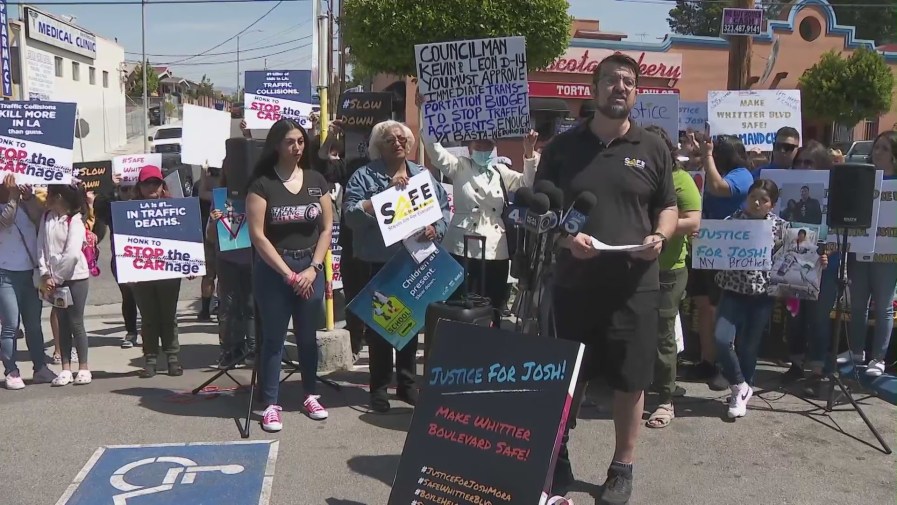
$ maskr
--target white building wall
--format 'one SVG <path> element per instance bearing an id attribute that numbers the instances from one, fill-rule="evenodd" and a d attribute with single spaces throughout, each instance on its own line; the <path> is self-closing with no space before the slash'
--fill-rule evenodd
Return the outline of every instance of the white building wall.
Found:
<path id="1" fill-rule="evenodd" d="M 79 116 L 87 122 L 89 129 L 88 134 L 82 139 L 75 139 L 73 158 L 75 162 L 109 159 L 112 151 L 127 143 L 125 87 L 121 77 L 125 56 L 123 47 L 112 41 L 96 36 L 96 58 L 94 59 L 27 37 L 24 26 L 21 26 L 20 48 L 22 72 L 22 96 L 26 99 L 30 98 L 77 103 Z M 77 77 L 73 64 L 77 62 Z"/>

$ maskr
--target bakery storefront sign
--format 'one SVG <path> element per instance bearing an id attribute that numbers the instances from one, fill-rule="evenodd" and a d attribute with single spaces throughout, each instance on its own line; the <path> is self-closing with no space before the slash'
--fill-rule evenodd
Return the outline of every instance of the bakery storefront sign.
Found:
<path id="1" fill-rule="evenodd" d="M 582 83 L 529 81 L 528 86 L 528 92 L 531 97 L 573 99 L 589 99 L 593 98 L 592 88 L 590 84 Z M 678 94 L 679 90 L 675 88 L 639 87 L 637 90 L 639 94 Z"/>
<path id="2" fill-rule="evenodd" d="M 608 56 L 617 52 L 630 56 L 639 64 L 641 77 L 648 78 L 682 79 L 682 55 L 677 53 L 634 51 L 616 51 L 609 49 L 583 48 L 568 47 L 564 54 L 543 70 L 549 72 L 583 74 L 591 74 L 601 61 Z"/>

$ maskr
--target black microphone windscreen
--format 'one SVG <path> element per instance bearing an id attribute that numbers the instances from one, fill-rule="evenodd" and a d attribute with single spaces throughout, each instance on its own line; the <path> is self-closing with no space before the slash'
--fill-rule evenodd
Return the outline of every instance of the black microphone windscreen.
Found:
<path id="1" fill-rule="evenodd" d="M 584 191 L 577 197 L 574 203 L 573 208 L 580 212 L 584 214 L 588 214 L 595 205 L 597 205 L 597 198 L 592 192 Z"/>
<path id="2" fill-rule="evenodd" d="M 542 193 L 538 193 L 533 196 L 530 208 L 535 214 L 544 214 L 548 212 L 550 208 L 550 204 L 549 197 Z"/>
<path id="3" fill-rule="evenodd" d="M 533 191 L 527 187 L 521 187 L 515 192 L 514 197 L 514 205 L 529 207 L 533 199 L 534 195 Z"/>
<path id="4" fill-rule="evenodd" d="M 548 197 L 550 204 L 550 209 L 555 210 L 564 210 L 564 195 L 563 191 L 559 188 L 552 186 L 549 190 L 544 192 Z"/>
<path id="5" fill-rule="evenodd" d="M 541 179 L 543 180 L 536 181 L 532 189 L 534 193 L 542 193 L 549 194 L 555 186 L 551 181 L 546 179 Z"/>

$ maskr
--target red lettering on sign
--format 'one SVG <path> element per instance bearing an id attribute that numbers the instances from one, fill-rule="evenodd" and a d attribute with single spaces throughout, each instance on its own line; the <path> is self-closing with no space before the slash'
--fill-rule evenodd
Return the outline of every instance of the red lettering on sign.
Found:
<path id="1" fill-rule="evenodd" d="M 587 74 L 592 74 L 602 59 L 614 53 L 623 53 L 635 59 L 639 65 L 641 77 L 654 77 L 678 80 L 682 78 L 682 55 L 673 53 L 634 51 L 616 51 L 609 49 L 589 49 L 572 47 L 566 50 L 564 55 L 555 60 L 544 70 L 548 72 Z"/>

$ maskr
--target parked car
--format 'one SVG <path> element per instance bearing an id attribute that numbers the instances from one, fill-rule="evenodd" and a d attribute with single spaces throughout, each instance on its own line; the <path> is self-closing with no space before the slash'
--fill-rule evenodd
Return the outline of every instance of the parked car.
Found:
<path id="1" fill-rule="evenodd" d="M 148 111 L 149 115 L 149 124 L 152 126 L 161 126 L 161 106 L 151 106 Z"/>
<path id="2" fill-rule="evenodd" d="M 232 118 L 236 119 L 244 117 L 244 104 L 240 103 L 238 104 L 232 104 L 230 109 Z"/>
<path id="3" fill-rule="evenodd" d="M 158 128 L 154 134 L 148 137 L 151 144 L 150 149 L 150 153 L 181 153 L 181 148 L 182 128 L 179 126 L 163 126 Z"/>
<path id="4" fill-rule="evenodd" d="M 869 140 L 864 141 L 855 141 L 844 154 L 845 154 L 845 162 L 850 163 L 870 163 L 870 157 L 872 150 L 873 141 Z"/>

